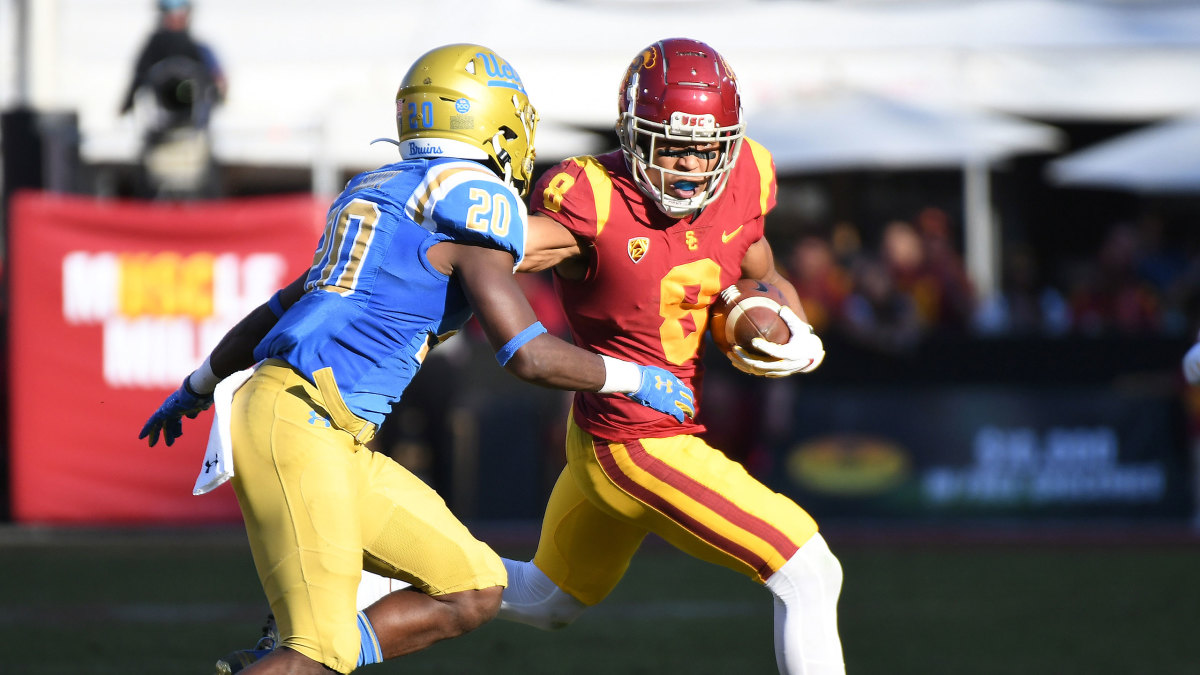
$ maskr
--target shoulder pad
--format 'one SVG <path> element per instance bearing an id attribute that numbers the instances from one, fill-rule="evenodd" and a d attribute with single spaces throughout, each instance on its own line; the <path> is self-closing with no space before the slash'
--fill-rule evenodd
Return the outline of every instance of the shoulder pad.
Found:
<path id="1" fill-rule="evenodd" d="M 496 175 L 478 163 L 465 161 L 436 164 L 432 166 L 421 185 L 413 193 L 406 206 L 406 211 L 413 220 L 424 228 L 445 236 L 450 239 L 510 251 L 517 265 L 523 259 L 526 241 L 528 217 L 526 207 L 515 190 L 501 181 Z"/>
<path id="2" fill-rule="evenodd" d="M 757 171 L 759 182 L 759 203 L 760 213 L 765 216 L 776 204 L 776 172 L 772 154 L 761 144 L 747 137 L 744 141 L 743 151 L 747 151 Z M 744 160 L 739 158 L 739 164 Z"/>
<path id="3" fill-rule="evenodd" d="M 591 156 L 579 156 L 567 159 L 545 172 L 532 195 L 534 211 L 544 213 L 578 234 L 595 237 L 604 228 L 611 214 L 614 185 L 610 171 L 599 158 Z"/>

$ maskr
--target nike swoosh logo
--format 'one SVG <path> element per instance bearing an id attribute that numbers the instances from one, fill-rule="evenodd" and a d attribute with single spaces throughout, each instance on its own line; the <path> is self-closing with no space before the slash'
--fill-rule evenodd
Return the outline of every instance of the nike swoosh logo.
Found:
<path id="1" fill-rule="evenodd" d="M 728 233 L 722 231 L 721 239 L 723 244 L 727 243 L 739 233 L 743 229 L 744 224 L 733 231 Z"/>

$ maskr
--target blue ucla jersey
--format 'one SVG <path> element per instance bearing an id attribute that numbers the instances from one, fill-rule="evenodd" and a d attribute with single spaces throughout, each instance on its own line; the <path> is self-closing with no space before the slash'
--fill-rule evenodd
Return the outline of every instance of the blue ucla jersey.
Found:
<path id="1" fill-rule="evenodd" d="M 501 249 L 513 254 L 514 270 L 524 256 L 528 213 L 518 194 L 484 166 L 476 162 L 445 158 L 408 160 L 355 176 L 331 206 L 300 301 L 288 309 L 255 350 L 255 359 L 282 358 L 311 380 L 313 372 L 331 366 L 344 401 L 355 414 L 378 425 L 400 397 L 438 336 L 458 330 L 471 315 L 470 305 L 456 280 L 437 271 L 426 257 L 430 246 L 447 240 Z"/>

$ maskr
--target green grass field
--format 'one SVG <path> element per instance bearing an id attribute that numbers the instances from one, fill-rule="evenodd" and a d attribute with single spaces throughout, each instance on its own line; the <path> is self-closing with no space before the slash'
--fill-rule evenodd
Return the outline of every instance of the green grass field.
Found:
<path id="1" fill-rule="evenodd" d="M 1200 539 L 1182 536 L 1131 539 L 1119 533 L 1094 538 L 1016 537 L 965 540 L 948 535 L 909 537 L 839 536 L 833 527 L 826 533 L 846 572 L 839 618 L 849 674 L 856 675 L 1074 675 L 1194 675 L 1200 668 Z M 265 608 L 241 530 L 165 532 L 63 532 L 6 530 L 0 533 L 0 669 L 5 675 L 160 674 L 205 674 L 223 651 L 249 645 L 256 637 Z M 463 638 L 438 644 L 426 652 L 361 671 L 384 674 L 722 674 L 774 673 L 770 595 L 736 574 L 692 560 L 650 540 L 614 595 L 566 630 L 549 633 L 496 621 Z M 495 542 L 502 555 L 528 556 L 529 542 Z"/>

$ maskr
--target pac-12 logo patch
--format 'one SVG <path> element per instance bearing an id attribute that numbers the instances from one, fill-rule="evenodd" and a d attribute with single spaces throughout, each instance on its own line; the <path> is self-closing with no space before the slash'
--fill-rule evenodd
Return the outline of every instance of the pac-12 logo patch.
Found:
<path id="1" fill-rule="evenodd" d="M 646 237 L 636 237 L 628 240 L 627 251 L 630 258 L 636 265 L 645 255 L 648 251 L 650 240 Z"/>

